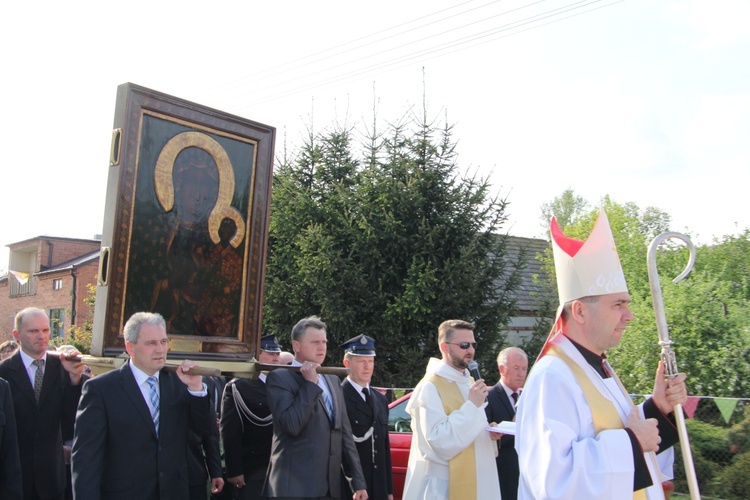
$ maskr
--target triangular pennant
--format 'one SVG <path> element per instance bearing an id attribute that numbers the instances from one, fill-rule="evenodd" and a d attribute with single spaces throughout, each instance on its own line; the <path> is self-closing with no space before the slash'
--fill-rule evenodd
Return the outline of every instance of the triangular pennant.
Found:
<path id="1" fill-rule="evenodd" d="M 726 423 L 728 423 L 731 418 L 734 411 L 737 405 L 738 399 L 722 398 L 715 398 L 715 404 L 719 409 Z"/>
<path id="2" fill-rule="evenodd" d="M 699 402 L 701 398 L 698 396 L 688 396 L 686 403 L 682 406 L 688 418 L 692 419 L 697 408 Z"/>
<path id="3" fill-rule="evenodd" d="M 385 396 L 387 392 L 387 389 L 385 388 L 379 388 L 375 387 L 374 389 L 378 391 L 380 393 Z"/>
<path id="4" fill-rule="evenodd" d="M 403 389 L 394 389 L 394 396 L 395 400 L 397 400 L 404 396 L 404 395 L 406 391 Z"/>
<path id="5" fill-rule="evenodd" d="M 29 273 L 22 272 L 18 271 L 10 270 L 10 273 L 16 278 L 20 285 L 24 285 L 28 282 L 30 275 Z"/>

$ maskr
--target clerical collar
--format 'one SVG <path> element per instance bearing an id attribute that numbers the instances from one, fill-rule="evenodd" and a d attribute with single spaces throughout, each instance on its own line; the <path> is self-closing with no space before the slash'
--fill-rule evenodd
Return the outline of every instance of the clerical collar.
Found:
<path id="1" fill-rule="evenodd" d="M 603 379 L 610 378 L 611 375 L 609 374 L 604 365 L 606 361 L 606 355 L 599 355 L 589 350 L 567 337 L 566 337 L 580 353 L 584 358 L 595 370 Z"/>

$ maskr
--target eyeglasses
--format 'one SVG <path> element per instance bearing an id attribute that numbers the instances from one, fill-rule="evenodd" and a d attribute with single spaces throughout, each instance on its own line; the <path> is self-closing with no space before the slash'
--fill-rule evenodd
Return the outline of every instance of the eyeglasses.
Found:
<path id="1" fill-rule="evenodd" d="M 464 342 L 456 343 L 446 342 L 447 344 L 456 345 L 460 347 L 458 348 L 465 350 L 469 349 L 469 347 L 476 349 L 477 345 L 477 342 Z"/>

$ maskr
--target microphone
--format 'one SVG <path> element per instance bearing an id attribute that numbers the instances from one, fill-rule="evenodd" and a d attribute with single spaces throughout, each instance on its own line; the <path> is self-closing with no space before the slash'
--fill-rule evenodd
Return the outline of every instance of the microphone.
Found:
<path id="1" fill-rule="evenodd" d="M 468 363 L 468 368 L 472 377 L 473 377 L 475 381 L 480 379 L 481 377 L 479 373 L 478 367 L 478 363 L 473 360 Z"/>

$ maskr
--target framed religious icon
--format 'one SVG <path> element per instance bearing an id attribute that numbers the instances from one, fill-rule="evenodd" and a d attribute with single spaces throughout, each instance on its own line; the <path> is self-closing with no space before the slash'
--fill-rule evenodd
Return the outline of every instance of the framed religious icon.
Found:
<path id="1" fill-rule="evenodd" d="M 188 356 L 195 359 L 249 359 L 255 355 L 260 336 L 275 132 L 274 128 L 128 83 L 118 86 L 96 299 L 92 353 L 99 356 L 118 355 L 124 351 L 123 326 L 131 315 L 140 311 L 158 312 L 165 318 L 172 357 Z"/>

